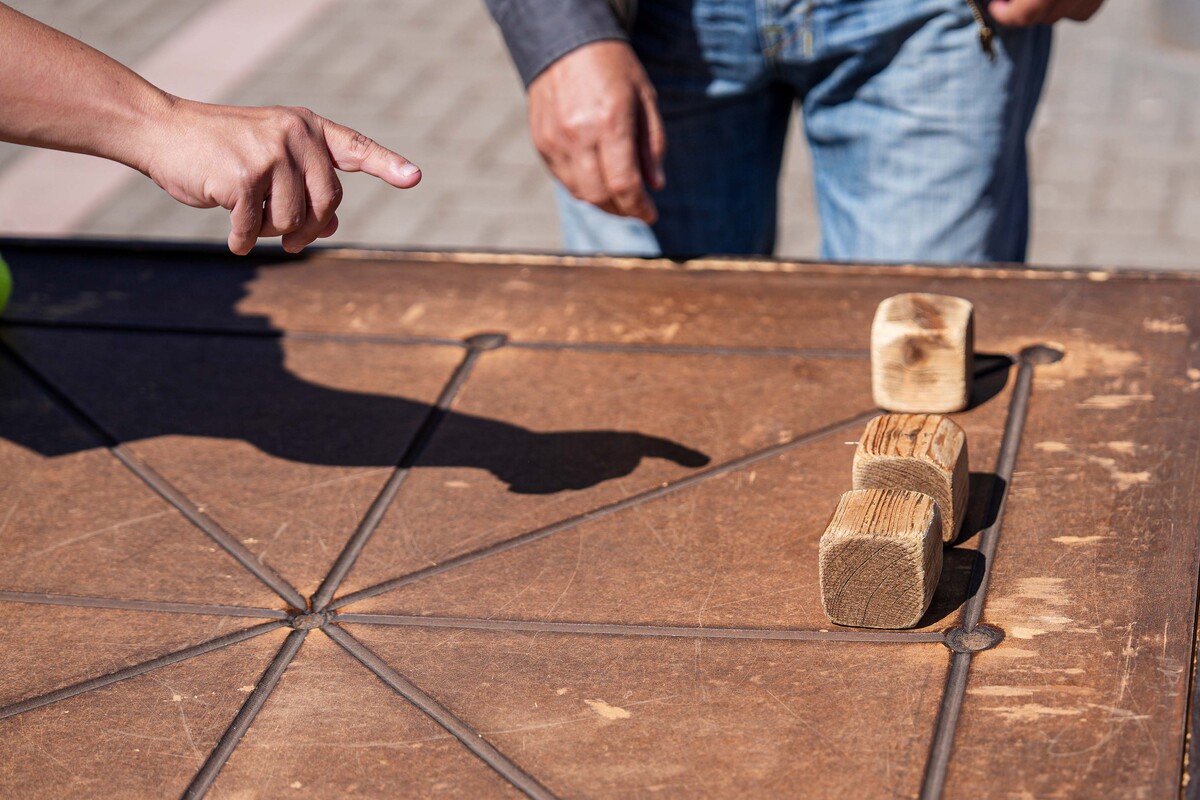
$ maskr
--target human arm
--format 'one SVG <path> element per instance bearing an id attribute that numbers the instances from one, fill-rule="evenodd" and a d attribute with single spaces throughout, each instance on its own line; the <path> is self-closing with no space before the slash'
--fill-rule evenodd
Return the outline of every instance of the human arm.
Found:
<path id="1" fill-rule="evenodd" d="M 532 141 L 554 175 L 575 196 L 609 212 L 653 222 L 657 213 L 648 190 L 665 186 L 662 161 L 666 143 L 654 89 L 606 0 L 485 0 L 502 31 L 520 73 L 528 86 L 528 115 Z"/>
<path id="2" fill-rule="evenodd" d="M 1099 8 L 1104 0 L 992 0 L 988 5 L 988 11 L 996 22 L 1002 25 L 1018 27 L 1040 24 L 1052 24 L 1063 19 L 1082 21 L 1089 19 Z"/>
<path id="3" fill-rule="evenodd" d="M 334 170 L 365 171 L 403 189 L 418 183 L 421 173 L 405 159 L 352 130 L 298 108 L 245 108 L 198 103 L 169 95 L 105 55 L 0 3 L 0 140 L 99 156 L 123 163 L 148 175 L 175 199 L 195 207 L 224 207 L 231 212 L 230 250 L 244 255 L 261 236 L 283 236 L 283 247 L 294 252 L 335 230 L 342 189 Z"/>

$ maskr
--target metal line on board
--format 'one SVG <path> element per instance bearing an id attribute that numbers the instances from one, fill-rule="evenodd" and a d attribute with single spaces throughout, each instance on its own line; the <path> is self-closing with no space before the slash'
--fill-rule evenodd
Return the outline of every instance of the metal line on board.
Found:
<path id="1" fill-rule="evenodd" d="M 223 767 L 254 720 L 286 669 L 291 663 L 308 633 L 308 630 L 293 630 L 259 680 L 243 705 L 183 794 L 184 800 L 192 800 L 203 797 L 211 787 Z"/>
<path id="2" fill-rule="evenodd" d="M 709 480 L 772 458 L 867 420 L 879 413 L 877 409 L 870 409 L 790 440 L 691 474 L 681 479 L 596 508 L 495 544 L 457 556 L 435 565 L 367 587 L 334 600 L 329 607 L 335 609 L 357 601 L 381 594 L 487 557 L 516 548 L 578 526 L 642 504 Z"/>
<path id="3" fill-rule="evenodd" d="M 1030 399 L 1036 354 L 1028 350 L 1022 353 L 996 465 L 996 473 L 1002 485 L 998 496 L 994 495 L 991 500 L 994 519 L 981 535 L 979 550 L 982 559 L 976 561 L 970 585 L 975 586 L 975 591 L 964 607 L 961 619 L 963 628 L 968 632 L 976 629 L 981 618 L 1001 527 L 1007 498 L 1010 489 Z M 932 740 L 920 795 L 921 800 L 939 800 L 942 796 L 961 710 L 964 700 L 973 652 L 954 652 Z"/>
<path id="4" fill-rule="evenodd" d="M 404 452 L 388 480 L 384 485 L 312 598 L 313 611 L 324 611 L 339 587 L 354 565 L 362 551 L 382 520 L 418 459 L 447 413 L 482 353 L 491 348 L 469 346 L 465 356 L 454 372 Z"/>
<path id="5" fill-rule="evenodd" d="M 25 603 L 74 607 L 188 614 L 228 616 L 284 620 L 288 618 L 287 612 L 277 609 L 214 604 L 201 604 L 184 602 L 141 600 L 130 600 L 114 598 L 35 592 L 11 591 L 0 591 L 0 602 Z"/>
<path id="6" fill-rule="evenodd" d="M 914 643 L 944 643 L 944 635 L 939 631 L 883 631 L 734 628 L 592 623 L 538 621 L 361 613 L 339 613 L 336 619 L 339 624 L 360 624 L 405 627 L 423 627 L 522 632 L 539 632 L 598 635 L 727 639 Z"/>
<path id="7" fill-rule="evenodd" d="M 107 429 L 47 376 L 37 369 L 0 335 L 0 349 L 79 423 L 95 436 L 119 462 L 221 547 L 245 568 L 287 602 L 297 609 L 304 609 L 306 605 L 303 596 L 274 570 L 256 556 L 167 480 L 125 447 L 114 433 Z"/>
<path id="8" fill-rule="evenodd" d="M 255 626 L 220 637 L 125 668 L 109 674 L 90 679 L 0 708 L 0 719 L 13 716 L 132 678 L 219 649 L 245 641 L 281 627 L 283 623 L 271 622 Z"/>
<path id="9" fill-rule="evenodd" d="M 364 644 L 336 625 L 327 625 L 321 630 L 402 697 L 425 713 L 455 737 L 469 750 L 518 789 L 534 800 L 554 800 L 554 795 L 531 775 L 526 772 L 452 712 L 386 663 Z"/>

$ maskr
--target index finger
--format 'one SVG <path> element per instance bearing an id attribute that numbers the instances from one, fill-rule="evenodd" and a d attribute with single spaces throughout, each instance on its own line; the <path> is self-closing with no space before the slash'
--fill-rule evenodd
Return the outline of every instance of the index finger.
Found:
<path id="1" fill-rule="evenodd" d="M 327 147 L 336 167 L 342 171 L 351 172 L 361 171 L 379 178 L 399 188 L 412 188 L 422 179 L 420 169 L 402 156 L 385 148 L 360 132 L 327 120 L 321 120 Z"/>

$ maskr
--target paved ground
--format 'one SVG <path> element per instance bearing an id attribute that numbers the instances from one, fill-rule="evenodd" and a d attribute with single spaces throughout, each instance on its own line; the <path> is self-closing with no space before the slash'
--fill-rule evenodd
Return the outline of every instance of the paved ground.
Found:
<path id="1" fill-rule="evenodd" d="M 359 0 L 328 5 L 302 33 L 267 54 L 219 98 L 233 103 L 299 103 L 371 134 L 420 163 L 426 176 L 420 189 L 402 194 L 355 175 L 349 178 L 339 242 L 412 247 L 555 249 L 558 239 L 551 197 L 540 163 L 526 138 L 522 95 L 497 34 L 479 0 Z M 1060 26 L 1052 75 L 1033 135 L 1036 213 L 1031 259 L 1040 263 L 1194 268 L 1200 265 L 1200 92 L 1200 53 L 1166 47 L 1154 37 L 1154 0 L 1113 0 L 1091 24 Z M 236 0 L 207 0 L 184 4 L 161 0 L 9 0 L 14 5 L 85 39 L 134 66 L 208 11 Z M 225 220 L 220 212 L 197 212 L 177 205 L 150 183 L 133 175 L 117 191 L 63 233 L 119 237 L 224 238 Z M 814 256 L 818 248 L 807 155 L 798 137 L 793 137 L 783 188 L 781 255 Z M 24 154 L 16 147 L 0 146 L 0 187 Z M 21 233 L 20 227 L 0 218 L 0 232 Z M 53 221 L 54 207 L 29 210 Z"/>

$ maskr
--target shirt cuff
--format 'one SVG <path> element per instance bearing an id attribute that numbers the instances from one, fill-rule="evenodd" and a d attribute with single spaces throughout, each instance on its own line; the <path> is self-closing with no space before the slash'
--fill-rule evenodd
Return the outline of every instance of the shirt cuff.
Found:
<path id="1" fill-rule="evenodd" d="M 628 35 L 618 23 L 607 3 L 602 0 L 513 0 L 507 3 L 488 3 L 492 7 L 513 61 L 526 87 L 550 65 L 568 53 L 590 42 L 609 40 L 628 41 Z"/>

